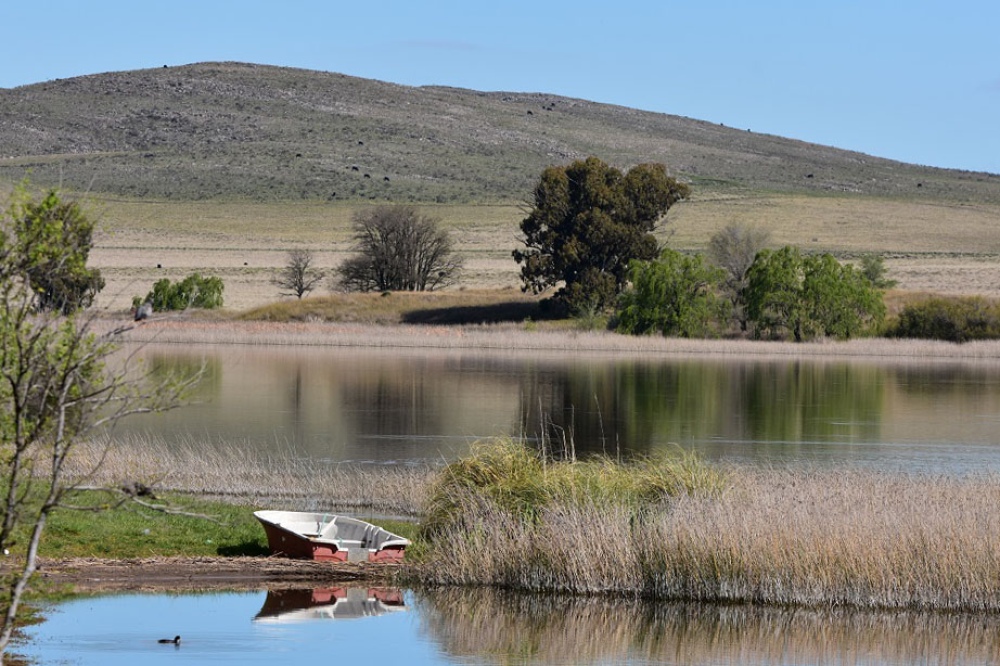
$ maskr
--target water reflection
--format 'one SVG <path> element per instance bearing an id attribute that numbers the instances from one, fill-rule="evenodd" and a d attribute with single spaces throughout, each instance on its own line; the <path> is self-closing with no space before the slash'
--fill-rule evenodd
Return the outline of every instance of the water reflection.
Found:
<path id="1" fill-rule="evenodd" d="M 406 591 L 348 586 L 267 592 L 240 592 L 169 594 L 135 594 L 81 598 L 63 603 L 48 612 L 46 621 L 26 629 L 30 642 L 18 651 L 38 663 L 122 665 L 191 663 L 206 664 L 264 664 L 321 661 L 367 661 L 404 656 L 406 664 L 587 664 L 608 663 L 662 665 L 701 664 L 796 665 L 829 663 L 886 666 L 898 664 L 1000 664 L 1000 616 L 905 612 L 878 612 L 641 602 L 637 600 L 513 594 L 487 589 L 445 589 Z M 180 646 L 157 645 L 158 636 L 181 634 Z"/>
<path id="2" fill-rule="evenodd" d="M 367 663 L 384 654 L 395 639 L 408 649 L 408 663 L 439 664 L 435 649 L 417 636 L 406 607 L 403 590 L 349 586 L 311 589 L 262 591 L 105 595 L 75 598 L 45 611 L 45 622 L 26 628 L 28 642 L 17 646 L 16 651 L 32 663 L 121 666 L 188 663 L 195 664 L 262 664 L 341 661 Z M 179 645 L 160 645 L 158 637 L 181 635 Z"/>
<path id="3" fill-rule="evenodd" d="M 657 359 L 523 355 L 509 353 L 308 348 L 168 348 L 153 346 L 144 352 L 160 373 L 206 366 L 208 380 L 199 390 L 196 405 L 124 424 L 125 429 L 173 439 L 244 442 L 249 446 L 291 449 L 316 459 L 386 461 L 451 459 L 466 452 L 473 441 L 501 434 L 523 435 L 559 449 L 571 443 L 577 454 L 648 454 L 680 444 L 714 458 L 742 461 L 830 461 L 934 469 L 969 469 L 1000 464 L 1000 445 L 994 435 L 1000 423 L 1000 366 L 969 363 L 887 363 L 811 360 L 741 360 L 710 358 Z"/>
<path id="4" fill-rule="evenodd" d="M 425 631 L 452 660 L 466 662 L 490 655 L 500 662 L 531 663 L 736 664 L 991 664 L 1000 663 L 1000 618 L 993 616 L 959 615 L 902 612 L 884 613 L 837 610 L 793 609 L 656 603 L 624 600 L 523 595 L 486 590 L 434 590 L 418 594 L 420 618 Z"/>
<path id="5" fill-rule="evenodd" d="M 816 441 L 879 441 L 885 389 L 883 370 L 862 365 L 791 362 L 781 363 L 759 363 L 688 361 L 658 364 L 627 361 L 610 364 L 529 369 L 520 379 L 524 433 L 542 433 L 554 447 L 572 441 L 577 453 L 650 453 L 663 442 L 748 441 L 766 443 L 756 451 L 766 455 L 789 455 Z"/>
<path id="6" fill-rule="evenodd" d="M 263 622 L 294 622 L 327 619 L 354 619 L 381 615 L 406 609 L 401 590 L 394 588 L 377 588 L 339 586 L 308 589 L 284 589 L 268 590 L 264 604 L 253 620 Z"/>

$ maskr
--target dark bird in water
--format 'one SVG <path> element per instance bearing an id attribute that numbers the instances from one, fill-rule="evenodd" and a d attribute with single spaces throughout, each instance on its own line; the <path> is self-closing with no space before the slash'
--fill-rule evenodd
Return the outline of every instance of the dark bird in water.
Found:
<path id="1" fill-rule="evenodd" d="M 181 641 L 181 637 L 178 635 L 171 639 L 159 639 L 157 643 L 166 644 L 174 644 L 179 645 Z"/>

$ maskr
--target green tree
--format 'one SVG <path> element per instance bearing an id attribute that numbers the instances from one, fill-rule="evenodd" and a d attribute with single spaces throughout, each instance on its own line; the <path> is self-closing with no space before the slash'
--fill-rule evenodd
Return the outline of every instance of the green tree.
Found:
<path id="1" fill-rule="evenodd" d="M 514 260 L 520 264 L 523 289 L 537 294 L 563 283 L 555 298 L 576 312 L 608 308 L 625 285 L 631 260 L 654 260 L 658 253 L 657 241 L 652 232 L 671 206 L 689 195 L 689 188 L 668 175 L 663 164 L 641 164 L 624 173 L 594 157 L 567 166 L 546 168 L 535 188 L 533 208 L 521 224 L 525 248 L 513 251 Z"/>
<path id="2" fill-rule="evenodd" d="M 877 329 L 885 318 L 885 307 L 881 292 L 851 266 L 840 264 L 832 255 L 826 254 L 803 257 L 797 249 L 787 246 L 776 251 L 762 250 L 748 271 L 744 298 L 747 318 L 753 325 L 753 337 L 779 338 L 790 334 L 797 342 L 823 335 L 844 339 L 862 335 Z"/>
<path id="3" fill-rule="evenodd" d="M 803 276 L 801 255 L 797 249 L 787 246 L 776 251 L 764 250 L 759 253 L 747 272 L 747 283 L 743 296 L 747 319 L 753 323 L 753 337 L 777 337 L 790 330 L 797 341 L 802 339 L 805 315 L 804 304 L 801 297 L 801 287 Z"/>
<path id="4" fill-rule="evenodd" d="M 100 432 L 103 427 L 129 415 L 169 408 L 184 388 L 181 382 L 151 386 L 127 367 L 108 362 L 117 349 L 111 333 L 100 337 L 91 330 L 90 322 L 77 313 L 63 315 L 60 308 L 39 312 L 36 283 L 24 278 L 24 258 L 51 256 L 49 234 L 18 235 L 22 217 L 0 217 L 0 552 L 10 555 L 1 572 L 0 594 L 0 662 L 13 634 L 21 602 L 37 565 L 38 550 L 50 514 L 70 504 L 85 510 L 98 510 L 110 502 L 103 494 L 96 505 L 88 505 L 73 492 L 97 471 L 97 467 L 72 478 L 66 468 L 77 443 Z"/>
<path id="5" fill-rule="evenodd" d="M 4 233 L 10 236 L 4 239 L 5 251 L 10 252 L 12 260 L 7 267 L 25 281 L 34 306 L 41 311 L 56 311 L 67 314 L 81 308 L 89 307 L 105 283 L 98 269 L 90 269 L 86 266 L 92 244 L 94 224 L 77 202 L 63 200 L 54 189 L 38 201 L 28 193 L 26 186 L 21 186 L 15 192 L 7 212 L 9 224 L 5 225 Z"/>
<path id="6" fill-rule="evenodd" d="M 849 264 L 841 264 L 831 254 L 825 254 L 805 257 L 802 291 L 813 326 L 813 334 L 846 339 L 877 330 L 885 318 L 886 310 L 881 290 L 871 283 L 868 278 Z"/>
<path id="7" fill-rule="evenodd" d="M 663 252 L 658 260 L 653 262 L 633 261 L 630 273 L 631 286 L 622 293 L 618 309 L 616 328 L 620 332 L 634 334 L 658 333 L 685 337 L 704 337 L 716 332 L 729 315 L 729 303 L 715 294 L 725 275 L 722 269 L 706 265 L 700 255 L 689 256 L 669 249 Z"/>

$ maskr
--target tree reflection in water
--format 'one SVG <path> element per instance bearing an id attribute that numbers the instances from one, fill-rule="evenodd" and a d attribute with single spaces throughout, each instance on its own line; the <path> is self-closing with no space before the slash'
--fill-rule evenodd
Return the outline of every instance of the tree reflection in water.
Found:
<path id="1" fill-rule="evenodd" d="M 777 455 L 792 455 L 818 441 L 878 441 L 885 394 L 885 369 L 864 364 L 811 362 L 749 362 L 696 359 L 669 363 L 627 360 L 612 363 L 540 364 L 527 367 L 520 377 L 521 431 L 552 448 L 555 454 L 647 455 L 665 442 L 709 441 L 730 442 L 752 441 L 758 443 L 758 452 Z"/>

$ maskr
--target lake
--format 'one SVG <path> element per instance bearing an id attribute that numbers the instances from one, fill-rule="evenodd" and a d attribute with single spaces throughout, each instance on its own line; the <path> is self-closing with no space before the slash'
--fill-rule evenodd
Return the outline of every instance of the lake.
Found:
<path id="1" fill-rule="evenodd" d="M 1000 364 L 978 361 L 756 360 L 710 357 L 641 358 L 594 354 L 570 356 L 565 354 L 302 347 L 232 347 L 151 345 L 142 351 L 147 367 L 158 376 L 204 369 L 204 378 L 190 406 L 120 424 L 121 431 L 203 443 L 238 442 L 248 447 L 289 451 L 317 460 L 389 463 L 450 460 L 463 454 L 475 440 L 504 434 L 525 437 L 555 451 L 617 455 L 650 454 L 680 445 L 714 460 L 765 463 L 856 464 L 892 469 L 956 473 L 1000 467 Z"/>
<path id="2" fill-rule="evenodd" d="M 43 663 L 114 666 L 170 664 L 403 663 L 410 665 L 478 664 L 803 665 L 829 663 L 877 666 L 924 664 L 1000 664 L 1000 618 L 957 614 L 768 608 L 639 602 L 619 599 L 524 595 L 485 590 L 415 591 L 346 587 L 310 589 L 165 595 L 129 594 L 81 598 L 58 605 L 46 622 L 28 629 L 31 644 L 20 652 Z M 181 645 L 160 645 L 158 637 L 181 635 Z"/>
<path id="3" fill-rule="evenodd" d="M 188 407 L 119 424 L 122 432 L 203 444 L 239 442 L 247 448 L 288 452 L 320 461 L 390 464 L 450 460 L 462 455 L 477 439 L 506 434 L 524 437 L 559 454 L 648 455 L 680 445 L 713 460 L 757 464 L 853 465 L 941 474 L 960 474 L 1000 469 L 1000 363 L 958 361 L 784 360 L 701 357 L 625 357 L 609 355 L 299 347 L 231 347 L 150 345 L 141 351 L 147 368 L 160 377 L 203 369 L 204 378 Z M 1000 664 L 1000 616 L 656 603 L 619 599 L 506 594 L 490 590 L 398 591 L 320 589 L 83 597 L 57 605 L 46 622 L 29 629 L 30 644 L 21 651 L 43 663 L 97 664 L 341 662 L 405 659 L 407 664 L 873 664 Z M 157 644 L 157 638 L 182 635 L 180 646 Z"/>

